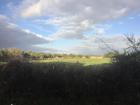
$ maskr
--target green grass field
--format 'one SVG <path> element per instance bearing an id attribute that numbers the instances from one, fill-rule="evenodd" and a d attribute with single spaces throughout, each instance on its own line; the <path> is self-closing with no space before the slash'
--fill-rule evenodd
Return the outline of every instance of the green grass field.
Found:
<path id="1" fill-rule="evenodd" d="M 96 58 L 59 58 L 44 60 L 35 60 L 31 62 L 38 63 L 53 62 L 58 62 L 62 63 L 60 62 L 73 63 L 81 63 L 86 66 L 90 65 L 103 64 L 111 63 L 111 59 L 110 58 L 106 58 L 100 57 L 101 58 L 97 57 L 99 58 L 94 57 Z"/>
<path id="2" fill-rule="evenodd" d="M 72 58 L 55 58 L 44 60 L 33 60 L 29 62 L 38 63 L 80 63 L 84 65 L 85 66 L 92 65 L 103 64 L 107 64 L 111 63 L 111 59 L 109 58 L 99 57 L 87 58 L 83 58 L 76 57 Z M 0 62 L 0 65 L 6 64 L 8 62 Z"/>
<path id="3" fill-rule="evenodd" d="M 1 62 L 0 60 L 0 65 L 3 65 L 7 63 L 8 62 Z"/>

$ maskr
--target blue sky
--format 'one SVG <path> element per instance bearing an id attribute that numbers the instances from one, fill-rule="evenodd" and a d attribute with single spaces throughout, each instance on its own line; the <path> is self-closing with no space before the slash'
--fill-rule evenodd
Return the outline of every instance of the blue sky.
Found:
<path id="1" fill-rule="evenodd" d="M 108 0 L 106 1 L 100 0 L 43 0 L 1 0 L 0 3 L 0 48 L 7 48 L 14 47 L 19 48 L 23 50 L 29 50 L 41 52 L 58 53 L 66 53 L 98 55 L 106 53 L 108 49 L 105 50 L 106 46 L 101 42 L 102 39 L 106 43 L 111 47 L 120 51 L 127 46 L 126 41 L 124 41 L 124 34 L 133 34 L 137 37 L 140 37 L 140 29 L 139 31 L 140 23 L 140 0 Z"/>

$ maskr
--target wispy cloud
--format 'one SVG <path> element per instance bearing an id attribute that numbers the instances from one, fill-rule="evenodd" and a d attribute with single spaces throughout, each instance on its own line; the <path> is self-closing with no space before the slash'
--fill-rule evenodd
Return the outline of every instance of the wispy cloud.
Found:
<path id="1" fill-rule="evenodd" d="M 134 17 L 129 17 L 129 20 L 134 20 L 136 18 Z"/>
<path id="2" fill-rule="evenodd" d="M 119 24 L 120 25 L 124 24 L 125 23 L 121 21 L 117 23 Z"/>

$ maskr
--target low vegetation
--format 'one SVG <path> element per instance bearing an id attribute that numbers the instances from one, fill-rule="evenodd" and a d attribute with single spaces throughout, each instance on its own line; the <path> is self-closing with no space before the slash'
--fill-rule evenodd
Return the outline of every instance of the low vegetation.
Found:
<path id="1" fill-rule="evenodd" d="M 29 62 L 39 63 L 44 62 L 42 63 L 53 62 L 59 62 L 76 63 L 81 63 L 85 65 L 101 64 L 110 63 L 111 63 L 111 56 L 96 56 L 86 55 L 82 55 L 66 54 L 54 54 L 40 53 L 29 51 L 23 51 L 19 49 L 15 48 L 10 48 L 6 49 L 0 49 L 0 64 L 5 64 L 5 63 L 13 60 L 17 60 Z"/>
<path id="2" fill-rule="evenodd" d="M 43 53 L 28 51 L 23 51 L 19 49 L 15 48 L 8 48 L 6 49 L 0 49 L 0 61 L 6 62 L 12 60 L 18 59 L 27 61 L 36 60 L 44 60 L 57 59 L 62 58 L 60 59 L 64 58 L 62 59 L 73 58 L 78 58 L 76 59 L 83 58 L 91 58 L 92 56 L 87 55 L 82 55 L 66 54 L 57 54 Z M 95 58 L 95 57 L 100 58 L 100 56 L 93 56 Z"/>
<path id="3" fill-rule="evenodd" d="M 85 66 L 79 62 L 74 63 L 70 62 L 31 62 L 16 60 L 9 61 L 9 63 L 0 65 L 0 104 L 3 105 L 139 105 L 140 103 L 140 46 L 139 42 L 135 42 L 134 38 L 131 38 L 132 43 L 130 48 L 126 49 L 125 53 L 114 55 L 110 64 L 92 65 Z"/>

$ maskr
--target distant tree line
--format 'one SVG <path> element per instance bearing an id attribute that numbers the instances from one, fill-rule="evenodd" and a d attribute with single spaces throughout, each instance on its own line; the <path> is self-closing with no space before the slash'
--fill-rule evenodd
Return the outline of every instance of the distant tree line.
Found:
<path id="1" fill-rule="evenodd" d="M 86 56 L 82 55 L 67 54 L 58 54 L 44 53 L 29 51 L 23 51 L 17 48 L 2 48 L 4 49 L 0 49 L 0 61 L 7 61 L 15 59 L 28 60 L 42 60 L 56 58 L 70 58 L 68 57 L 72 58 L 77 57 L 81 58 L 83 57 L 88 58 L 91 56 L 85 55 Z"/>

